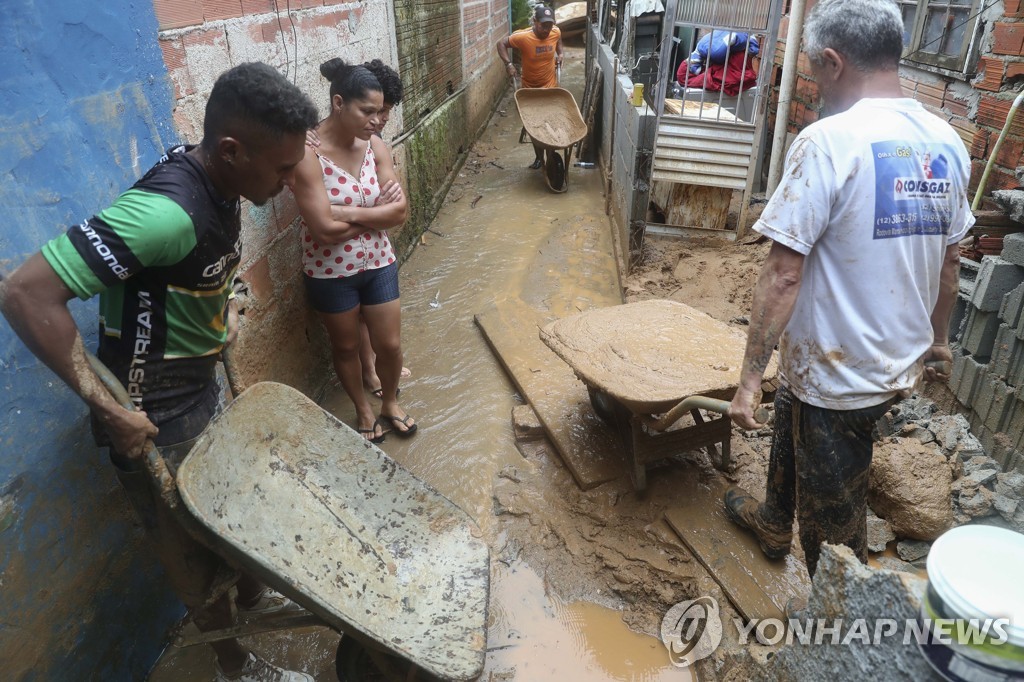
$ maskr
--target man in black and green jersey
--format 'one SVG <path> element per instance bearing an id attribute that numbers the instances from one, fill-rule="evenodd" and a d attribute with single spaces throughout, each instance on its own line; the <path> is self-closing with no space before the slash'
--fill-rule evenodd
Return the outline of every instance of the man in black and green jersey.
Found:
<path id="1" fill-rule="evenodd" d="M 139 467 L 146 439 L 153 439 L 173 468 L 212 417 L 219 397 L 214 372 L 218 354 L 231 339 L 237 318 L 229 301 L 233 276 L 240 260 L 240 196 L 262 205 L 293 181 L 295 167 L 303 157 L 306 130 L 317 123 L 317 111 L 310 100 L 271 66 L 250 62 L 236 67 L 219 76 L 207 104 L 201 145 L 174 148 L 109 207 L 53 240 L 0 283 L 0 309 L 26 345 L 84 399 L 91 409 L 98 442 L 109 445 L 118 476 L 151 537 L 176 592 L 195 612 L 195 622 L 204 630 L 230 625 L 230 605 L 225 597 L 203 610 L 219 561 L 191 539 L 155 501 Z M 114 401 L 87 365 L 82 339 L 66 306 L 73 295 L 86 300 L 100 293 L 101 332 L 98 355 L 124 383 L 138 410 L 128 411 Z M 219 679 L 270 680 L 311 680 L 308 676 L 276 668 L 242 648 L 234 639 L 215 643 Z"/>

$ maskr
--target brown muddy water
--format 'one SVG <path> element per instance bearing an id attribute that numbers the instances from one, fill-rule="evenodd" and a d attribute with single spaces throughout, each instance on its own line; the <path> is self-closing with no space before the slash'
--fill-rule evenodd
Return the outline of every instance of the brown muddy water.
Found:
<path id="1" fill-rule="evenodd" d="M 571 598 L 562 599 L 545 577 L 546 566 L 531 566 L 524 559 L 498 560 L 506 542 L 503 518 L 495 512 L 495 487 L 503 471 L 531 466 L 516 447 L 510 411 L 523 402 L 474 323 L 474 317 L 496 301 L 516 296 L 536 309 L 561 316 L 591 307 L 621 303 L 621 294 L 612 254 L 611 228 L 605 215 L 601 171 L 570 167 L 567 194 L 550 193 L 540 172 L 527 169 L 534 156 L 531 144 L 517 144 L 521 124 L 509 92 L 473 150 L 424 240 L 400 270 L 403 348 L 412 377 L 403 381 L 402 404 L 419 423 L 418 433 L 409 440 L 390 435 L 380 448 L 468 512 L 478 523 L 491 547 L 492 564 L 487 657 L 481 681 L 656 681 L 694 679 L 690 671 L 673 667 L 660 640 L 628 629 L 610 597 L 597 586 L 574 590 Z M 333 656 L 338 636 L 325 628 L 254 637 L 248 644 L 276 663 L 311 673 L 319 680 L 334 680 Z M 212 679 L 212 658 L 206 646 L 183 651 L 169 650 L 150 679 L 156 681 Z M 354 416 L 350 401 L 335 381 L 320 404 L 351 426 Z M 562 79 L 580 101 L 583 83 L 582 51 L 569 49 Z M 549 488 L 535 494 L 545 497 L 579 493 Z M 570 517 L 573 510 L 552 503 L 550 513 Z M 557 486 L 575 486 L 571 478 L 559 473 Z M 555 524 L 574 524 L 572 518 L 561 518 Z"/>

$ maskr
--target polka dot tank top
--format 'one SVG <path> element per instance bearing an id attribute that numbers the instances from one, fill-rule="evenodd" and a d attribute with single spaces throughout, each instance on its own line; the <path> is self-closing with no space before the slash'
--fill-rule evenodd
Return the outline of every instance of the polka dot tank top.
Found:
<path id="1" fill-rule="evenodd" d="M 394 252 L 385 230 L 368 229 L 356 237 L 340 243 L 332 244 L 320 243 L 313 238 L 304 221 L 300 221 L 303 251 L 303 270 L 308 276 L 316 278 L 337 278 L 349 276 L 368 270 L 381 268 L 395 262 Z M 365 157 L 359 171 L 359 178 L 354 177 L 324 156 L 317 154 L 322 168 L 324 185 L 332 204 L 368 207 L 374 206 L 380 194 L 372 145 L 368 143 Z"/>

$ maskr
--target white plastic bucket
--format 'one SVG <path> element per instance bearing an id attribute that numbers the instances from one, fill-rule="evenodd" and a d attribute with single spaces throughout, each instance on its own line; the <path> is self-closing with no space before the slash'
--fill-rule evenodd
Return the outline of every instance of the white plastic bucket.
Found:
<path id="1" fill-rule="evenodd" d="M 931 665 L 944 677 L 955 682 L 999 682 L 1024 679 L 1024 535 L 993 526 L 969 525 L 950 530 L 935 541 L 928 556 L 927 568 L 929 584 L 921 610 L 921 618 L 930 635 L 919 642 L 923 653 Z"/>

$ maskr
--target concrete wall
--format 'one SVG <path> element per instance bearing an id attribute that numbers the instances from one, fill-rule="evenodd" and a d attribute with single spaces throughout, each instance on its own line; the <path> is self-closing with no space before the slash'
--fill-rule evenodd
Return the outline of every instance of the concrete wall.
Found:
<path id="1" fill-rule="evenodd" d="M 657 118 L 655 112 L 645 104 L 637 108 L 629 102 L 634 85 L 628 75 L 615 73 L 615 55 L 596 29 L 592 26 L 588 48 L 603 74 L 601 101 L 600 105 L 603 118 L 602 133 L 598 146 L 601 164 L 610 180 L 608 186 L 608 206 L 615 232 L 621 273 L 626 273 L 639 258 L 643 231 L 634 221 L 645 221 L 647 209 L 647 193 L 638 177 L 638 153 L 645 149 L 653 150 L 657 129 Z"/>
<path id="2" fill-rule="evenodd" d="M 0 131 L 1 196 L 14 225 L 0 232 L 0 273 L 7 272 L 71 224 L 104 206 L 155 162 L 164 149 L 179 142 L 199 142 L 206 96 L 218 74 L 240 62 L 259 60 L 277 66 L 327 111 L 327 85 L 318 74 L 318 64 L 331 57 L 399 63 L 392 1 L 293 0 L 288 7 L 272 0 L 154 0 L 153 5 L 117 0 L 103 3 L 51 0 L 46 3 L 14 3 L 0 25 L 0 82 L 4 105 Z M 183 612 L 141 542 L 141 534 L 109 466 L 91 444 L 84 406 L 20 344 L 5 324 L 0 324 L 0 370 L 3 383 L 0 436 L 0 656 L 5 680 L 141 680 L 163 646 L 167 629 Z M 296 206 L 288 194 L 259 209 L 243 201 L 243 328 L 233 354 L 242 383 L 279 379 L 314 394 L 331 376 L 321 324 L 307 310 L 300 281 Z M 446 92 L 434 110 L 409 123 L 401 106 L 393 114 L 384 138 L 401 140 L 394 150 L 400 174 L 411 198 L 413 217 L 394 239 L 405 256 L 438 208 L 445 189 L 506 86 L 499 61 L 491 57 L 495 41 L 508 30 L 506 0 L 471 0 L 455 5 L 458 22 L 431 29 L 454 40 L 462 78 L 458 90 Z M 73 311 L 90 347 L 95 347 L 96 306 L 74 303 Z"/>
<path id="3" fill-rule="evenodd" d="M 142 537 L 108 463 L 91 441 L 83 404 L 25 349 L 6 324 L 0 320 L 0 658 L 4 680 L 141 679 L 162 646 L 166 627 L 181 615 L 181 607 L 167 592 L 159 569 L 140 546 Z M 85 4 L 76 0 L 51 0 L 44 3 L 7 3 L 0 27 L 0 171 L 0 201 L 8 222 L 0 232 L 0 273 L 7 273 L 46 242 L 108 203 L 159 158 L 164 148 L 177 140 L 171 121 L 172 91 L 155 38 L 158 24 L 150 6 L 124 0 Z M 75 303 L 71 308 L 89 347 L 96 347 L 97 304 Z"/>

